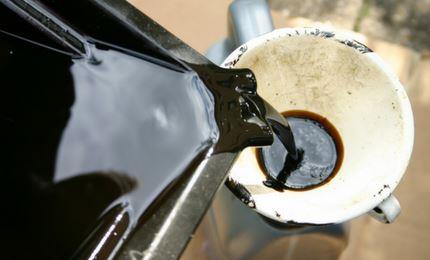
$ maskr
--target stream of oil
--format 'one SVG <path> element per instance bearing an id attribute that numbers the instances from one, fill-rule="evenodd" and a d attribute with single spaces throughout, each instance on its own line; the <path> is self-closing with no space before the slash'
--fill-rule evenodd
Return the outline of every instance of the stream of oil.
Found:
<path id="1" fill-rule="evenodd" d="M 305 190 L 317 187 L 326 183 L 333 178 L 339 169 L 343 158 L 343 145 L 339 133 L 334 126 L 325 118 L 315 113 L 299 110 L 296 110 L 283 113 L 283 119 L 276 116 L 268 119 L 275 134 L 275 138 L 274 143 L 270 146 L 259 149 L 257 153 L 260 166 L 268 179 L 262 183 L 267 186 L 275 189 L 281 191 L 285 189 L 298 190 Z"/>

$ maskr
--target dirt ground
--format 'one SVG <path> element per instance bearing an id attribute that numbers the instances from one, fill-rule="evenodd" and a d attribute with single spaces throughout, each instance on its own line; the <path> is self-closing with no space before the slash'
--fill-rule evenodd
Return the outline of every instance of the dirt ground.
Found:
<path id="1" fill-rule="evenodd" d="M 402 205 L 402 213 L 394 223 L 389 225 L 382 224 L 365 215 L 351 222 L 351 231 L 348 246 L 339 259 L 359 259 L 374 260 L 387 259 L 394 260 L 399 259 L 430 260 L 430 156 L 430 75 L 430 0 L 408 1 L 392 0 L 387 1 L 373 0 L 270 0 L 276 27 L 316 25 L 314 21 L 321 22 L 325 25 L 361 33 L 363 40 L 391 66 L 407 89 L 412 104 L 415 120 L 415 145 L 411 161 L 405 177 L 394 193 Z M 134 5 L 200 52 L 204 52 L 214 43 L 227 35 L 227 8 L 231 1 L 227 0 L 163 0 L 130 0 Z M 194 252 L 198 239 L 205 240 L 198 233 L 192 244 L 185 254 L 183 259 L 205 259 L 203 252 Z"/>

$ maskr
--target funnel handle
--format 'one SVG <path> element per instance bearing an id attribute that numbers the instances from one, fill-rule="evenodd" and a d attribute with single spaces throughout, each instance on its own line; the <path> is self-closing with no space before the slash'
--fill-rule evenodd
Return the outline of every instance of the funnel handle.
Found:
<path id="1" fill-rule="evenodd" d="M 400 213 L 401 209 L 399 201 L 396 199 L 394 195 L 390 195 L 389 197 L 379 204 L 379 205 L 369 212 L 369 216 L 370 215 L 379 221 L 385 223 L 392 223 L 397 217 Z"/>

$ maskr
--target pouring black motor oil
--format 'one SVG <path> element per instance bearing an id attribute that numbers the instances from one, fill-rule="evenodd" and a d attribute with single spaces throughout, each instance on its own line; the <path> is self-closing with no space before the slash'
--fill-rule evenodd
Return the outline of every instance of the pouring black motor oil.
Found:
<path id="1" fill-rule="evenodd" d="M 277 116 L 273 108 L 268 107 L 268 121 L 271 125 L 274 133 L 274 141 L 272 145 L 261 148 L 256 151 L 260 166 L 268 178 L 263 184 L 280 191 L 284 189 L 297 190 L 305 190 L 317 187 L 326 183 L 335 176 L 340 167 L 343 157 L 343 145 L 339 134 L 335 127 L 325 118 L 317 114 L 311 112 L 299 110 L 295 110 L 282 113 L 283 117 Z"/>

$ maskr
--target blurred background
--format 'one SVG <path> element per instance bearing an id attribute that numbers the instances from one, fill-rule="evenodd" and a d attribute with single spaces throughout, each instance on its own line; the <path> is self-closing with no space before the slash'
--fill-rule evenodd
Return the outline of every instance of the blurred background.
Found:
<path id="1" fill-rule="evenodd" d="M 402 213 L 393 224 L 385 225 L 365 215 L 354 220 L 349 225 L 349 240 L 346 248 L 340 256 L 333 253 L 335 247 L 344 248 L 334 241 L 332 247 L 308 240 L 294 240 L 296 253 L 286 252 L 285 259 L 365 259 L 369 260 L 386 259 L 430 259 L 430 98 L 430 0 L 312 0 L 269 0 L 276 28 L 303 26 L 315 26 L 327 28 L 336 28 L 353 32 L 363 42 L 380 55 L 397 74 L 408 92 L 412 104 L 415 120 L 415 145 L 410 164 L 403 180 L 394 192 L 402 205 Z M 227 36 L 227 9 L 231 0 L 129 0 L 132 4 L 198 51 L 204 53 L 211 45 Z M 200 228 L 184 254 L 182 259 L 207 259 L 207 243 L 204 232 Z"/>

